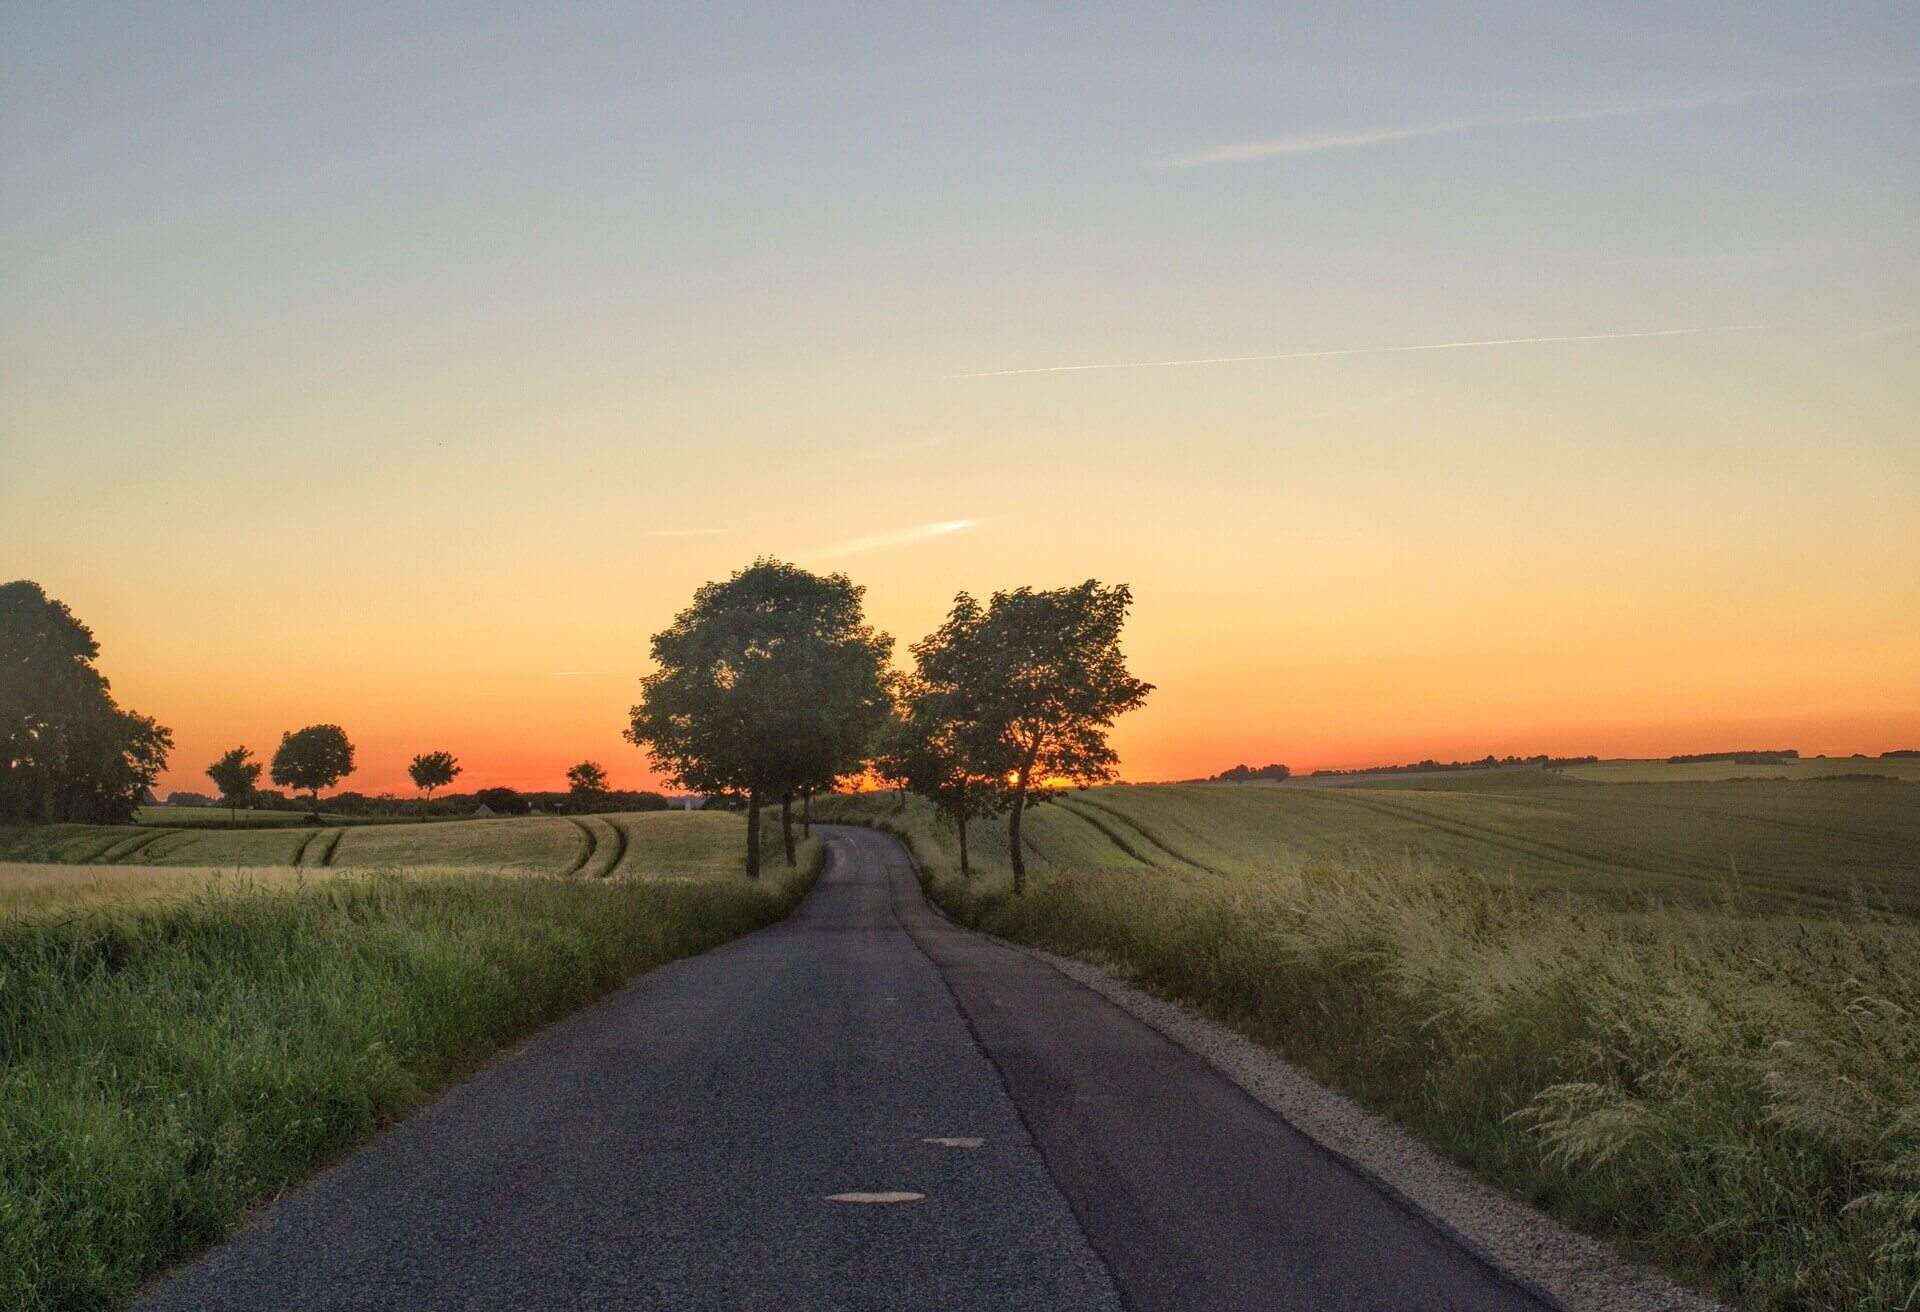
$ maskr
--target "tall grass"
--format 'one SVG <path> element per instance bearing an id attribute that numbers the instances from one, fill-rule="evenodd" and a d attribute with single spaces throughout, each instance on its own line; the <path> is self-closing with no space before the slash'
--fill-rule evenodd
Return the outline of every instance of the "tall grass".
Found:
<path id="1" fill-rule="evenodd" d="M 470 875 L 343 877 L 288 893 L 228 886 L 170 902 L 0 923 L 0 1307 L 30 1312 L 111 1307 L 129 1300 L 145 1277 L 223 1235 L 245 1211 L 422 1101 L 510 1039 L 582 1005 L 645 968 L 706 949 L 784 916 L 818 867 L 784 881 L 596 881 Z"/>
<path id="2" fill-rule="evenodd" d="M 1620 907 L 1402 860 L 1356 857 L 1258 873 L 1044 871 L 1018 899 L 999 874 L 963 881 L 935 857 L 930 890 L 958 919 L 1000 935 L 1091 961 L 1272 1045 L 1320 1079 L 1398 1121 L 1494 1182 L 1742 1307 L 1762 1309 L 1913 1309 L 1920 1299 L 1920 925 L 1867 910 L 1803 919 L 1753 913 L 1732 891 L 1718 908 Z M 907 825 L 923 862 L 939 848 Z"/>

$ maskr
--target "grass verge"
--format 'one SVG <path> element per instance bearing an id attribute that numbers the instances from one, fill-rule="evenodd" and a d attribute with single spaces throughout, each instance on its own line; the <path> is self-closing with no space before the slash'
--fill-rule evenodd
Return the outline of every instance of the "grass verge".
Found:
<path id="1" fill-rule="evenodd" d="M 914 850 L 932 895 L 955 919 L 998 935 L 1085 960 L 1272 1046 L 1320 1080 L 1381 1112 L 1502 1188 L 1742 1308 L 1847 1310 L 1920 1308 L 1920 925 L 1871 910 L 1786 916 L 1747 908 L 1732 890 L 1719 906 L 1625 905 L 1491 879 L 1403 857 L 1320 859 L 1264 871 L 1039 869 L 1022 899 L 994 868 L 965 882 L 952 870 L 950 844 L 914 810 L 870 801 L 845 816 L 900 833 Z"/>
<path id="2" fill-rule="evenodd" d="M 819 869 L 817 843 L 798 873 L 764 879 L 641 881 L 471 875 L 349 875 L 288 891 L 261 891 L 237 880 L 181 900 L 0 922 L 0 1306 L 34 1312 L 124 1305 L 148 1277 L 226 1234 L 245 1212 L 427 1099 L 509 1041 L 612 990 L 636 973 L 777 921 L 793 907 Z"/>

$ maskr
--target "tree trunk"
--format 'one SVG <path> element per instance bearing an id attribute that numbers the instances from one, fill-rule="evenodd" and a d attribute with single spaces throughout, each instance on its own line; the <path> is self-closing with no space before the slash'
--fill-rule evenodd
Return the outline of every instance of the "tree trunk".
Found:
<path id="1" fill-rule="evenodd" d="M 757 790 L 750 790 L 748 796 L 747 875 L 751 878 L 757 878 L 760 873 L 760 797 Z"/>
<path id="2" fill-rule="evenodd" d="M 1010 859 L 1013 875 L 1013 890 L 1016 895 L 1024 895 L 1025 871 L 1021 840 L 1022 819 L 1033 766 L 1037 757 L 1038 747 L 1037 742 L 1028 752 L 1019 769 L 1009 823 L 1009 837 Z"/>
<path id="3" fill-rule="evenodd" d="M 957 821 L 960 858 L 960 866 L 963 878 L 970 877 L 968 846 L 967 821 L 964 814 Z"/>
<path id="4" fill-rule="evenodd" d="M 810 788 L 804 791 L 802 819 L 803 833 L 806 838 L 811 838 L 811 805 L 813 790 Z"/>
<path id="5" fill-rule="evenodd" d="M 796 851 L 792 820 L 792 791 L 783 793 L 781 800 L 781 819 L 784 853 L 787 865 L 791 869 L 797 865 Z"/>
<path id="6" fill-rule="evenodd" d="M 310 817 L 316 825 L 319 824 L 319 816 L 317 788 L 310 791 Z"/>

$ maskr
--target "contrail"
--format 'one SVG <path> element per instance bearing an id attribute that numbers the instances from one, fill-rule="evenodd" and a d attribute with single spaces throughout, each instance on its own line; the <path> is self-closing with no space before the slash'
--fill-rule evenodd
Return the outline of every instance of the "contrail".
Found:
<path id="1" fill-rule="evenodd" d="M 946 379 L 970 379 L 1073 372 L 1180 367 L 1251 362 L 1265 362 L 1377 354 L 1427 352 L 1534 344 L 1574 343 L 1703 335 L 1723 332 L 1750 331 L 1762 325 L 1753 324 L 1718 327 L 1692 327 L 1642 331 L 1484 339 L 1405 345 L 1352 347 L 1283 353 L 1020 368 L 972 372 L 947 375 Z"/>
<path id="2" fill-rule="evenodd" d="M 978 519 L 962 519 L 924 524 L 890 532 L 856 539 L 814 553 L 816 559 L 830 559 L 890 546 L 907 544 L 976 527 L 985 521 Z"/>
<path id="3" fill-rule="evenodd" d="M 1912 74 L 1890 78 L 1862 80 L 1819 87 L 1765 88 L 1635 101 L 1568 109 L 1468 116 L 1420 124 L 1231 143 L 1158 161 L 1163 168 L 1191 168 L 1355 149 L 1424 138 L 1451 136 L 1492 128 L 1580 123 L 1735 106 L 1774 100 L 1904 90 L 1920 84 L 1920 75 Z"/>

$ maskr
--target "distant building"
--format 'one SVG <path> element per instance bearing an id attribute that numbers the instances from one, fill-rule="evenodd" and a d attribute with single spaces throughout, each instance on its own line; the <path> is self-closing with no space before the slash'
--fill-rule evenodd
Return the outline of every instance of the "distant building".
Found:
<path id="1" fill-rule="evenodd" d="M 476 818 L 494 817 L 497 813 L 484 803 L 480 803 L 473 811 L 471 815 Z"/>

